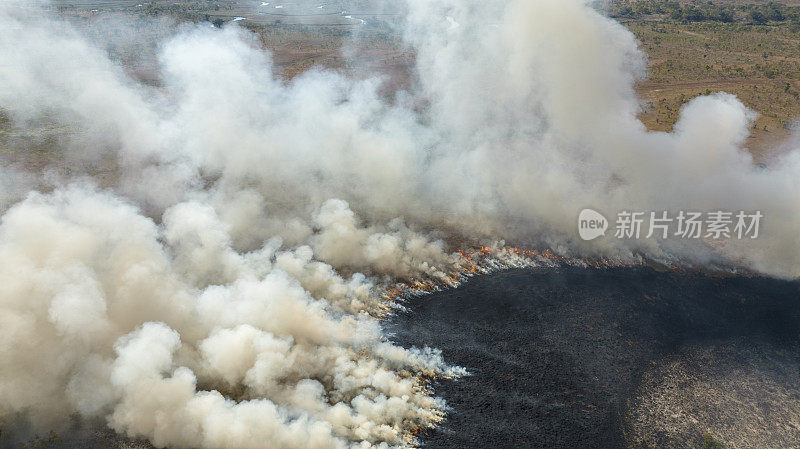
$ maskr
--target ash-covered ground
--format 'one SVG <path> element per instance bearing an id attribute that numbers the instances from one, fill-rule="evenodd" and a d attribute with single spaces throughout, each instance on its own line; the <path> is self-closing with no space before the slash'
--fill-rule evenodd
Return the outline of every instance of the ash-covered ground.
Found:
<path id="1" fill-rule="evenodd" d="M 459 288 L 412 299 L 408 311 L 394 318 L 391 328 L 400 344 L 441 348 L 447 361 L 467 368 L 473 375 L 461 379 L 436 382 L 434 390 L 452 406 L 442 427 L 422 437 L 427 448 L 546 448 L 701 447 L 704 433 L 728 448 L 788 447 L 800 440 L 798 396 L 800 389 L 800 283 L 760 278 L 724 277 L 658 271 L 648 268 L 591 269 L 563 268 L 542 270 L 520 269 L 477 277 Z"/>

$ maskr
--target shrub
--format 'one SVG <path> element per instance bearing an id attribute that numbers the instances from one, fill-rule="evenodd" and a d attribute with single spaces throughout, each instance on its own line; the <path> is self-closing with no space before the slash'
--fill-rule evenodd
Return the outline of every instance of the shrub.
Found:
<path id="1" fill-rule="evenodd" d="M 708 433 L 703 434 L 703 439 L 701 449 L 724 449 L 724 445 L 714 439 L 712 435 Z"/>

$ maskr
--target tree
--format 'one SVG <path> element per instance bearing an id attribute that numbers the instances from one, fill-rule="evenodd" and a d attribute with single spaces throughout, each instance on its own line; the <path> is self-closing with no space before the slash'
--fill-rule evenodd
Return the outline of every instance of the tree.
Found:
<path id="1" fill-rule="evenodd" d="M 734 17 L 733 13 L 729 10 L 725 9 L 723 9 L 718 12 L 717 16 L 717 20 L 721 22 L 729 23 L 734 21 Z"/>
<path id="2" fill-rule="evenodd" d="M 683 13 L 685 20 L 690 21 L 702 21 L 706 20 L 706 16 L 703 11 L 693 6 L 686 6 Z"/>
<path id="3" fill-rule="evenodd" d="M 619 10 L 617 15 L 621 17 L 626 17 L 630 18 L 634 17 L 634 13 L 632 8 L 629 6 L 624 6 L 619 9 Z"/>
<path id="4" fill-rule="evenodd" d="M 765 15 L 761 12 L 757 10 L 752 10 L 749 14 L 751 22 L 752 23 L 756 25 L 762 25 L 766 23 L 767 19 Z"/>
<path id="5" fill-rule="evenodd" d="M 783 21 L 784 17 L 783 13 L 780 8 L 776 5 L 770 3 L 767 9 L 766 16 L 768 20 L 775 21 Z"/>

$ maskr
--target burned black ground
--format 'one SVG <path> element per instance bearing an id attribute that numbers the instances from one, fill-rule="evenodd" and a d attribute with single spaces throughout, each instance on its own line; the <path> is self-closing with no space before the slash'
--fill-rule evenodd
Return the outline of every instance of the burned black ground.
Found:
<path id="1" fill-rule="evenodd" d="M 605 270 L 576 268 L 518 269 L 475 278 L 461 287 L 409 300 L 409 311 L 396 317 L 390 325 L 397 341 L 407 345 L 440 347 L 447 361 L 467 368 L 473 375 L 456 380 L 444 380 L 434 384 L 435 391 L 452 407 L 443 426 L 422 436 L 427 448 L 620 448 L 633 446 L 627 412 L 635 405 L 642 375 L 664 360 L 679 357 L 685 349 L 699 345 L 740 347 L 751 345 L 794 357 L 800 354 L 800 283 L 761 278 L 725 277 L 655 271 L 649 268 L 624 268 Z M 687 439 L 700 442 L 705 429 L 697 428 Z M 737 363 L 747 364 L 752 351 L 742 351 Z"/>

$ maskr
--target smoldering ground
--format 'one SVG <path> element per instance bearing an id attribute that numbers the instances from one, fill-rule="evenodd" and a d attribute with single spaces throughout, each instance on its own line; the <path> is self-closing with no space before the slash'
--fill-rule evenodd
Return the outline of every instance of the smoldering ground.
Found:
<path id="1" fill-rule="evenodd" d="M 646 257 L 675 264 L 743 266 L 772 276 L 795 277 L 800 273 L 798 246 L 800 156 L 791 151 L 768 172 L 755 169 L 744 144 L 753 115 L 733 96 L 719 93 L 687 103 L 673 134 L 648 132 L 638 120 L 633 82 L 644 75 L 644 58 L 631 34 L 582 1 L 408 1 L 403 36 L 416 57 L 414 86 L 388 100 L 381 90 L 382 79 L 313 69 L 287 82 L 277 77 L 269 53 L 259 49 L 254 36 L 237 26 L 143 24 L 158 40 L 151 57 L 157 79 L 142 83 L 107 49 L 139 35 L 122 19 L 114 23 L 114 39 L 85 32 L 30 3 L 5 1 L 0 12 L 0 105 L 21 148 L 42 137 L 41 127 L 61 126 L 69 130 L 52 138 L 52 158 L 71 158 L 102 169 L 68 178 L 52 166 L 4 168 L 0 238 L 0 343 L 0 413 L 27 415 L 35 429 L 59 428 L 73 415 L 102 420 L 115 432 L 170 447 L 401 447 L 415 444 L 414 431 L 440 422 L 446 405 L 426 388 L 424 376 L 458 376 L 464 370 L 447 365 L 435 348 L 405 349 L 388 341 L 381 320 L 388 308 L 380 293 L 399 279 L 446 281 L 460 261 L 451 242 L 474 244 L 502 239 L 551 248 L 567 257 L 603 256 L 623 261 Z M 761 210 L 766 218 L 759 238 L 712 245 L 697 241 L 618 240 L 579 241 L 573 231 L 578 210 L 589 205 L 603 212 L 622 210 Z"/>

